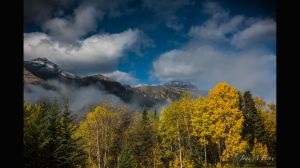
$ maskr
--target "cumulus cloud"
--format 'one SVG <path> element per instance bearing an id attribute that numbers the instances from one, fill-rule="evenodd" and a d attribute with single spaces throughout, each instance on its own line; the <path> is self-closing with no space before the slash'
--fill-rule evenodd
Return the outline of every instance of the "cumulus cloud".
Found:
<path id="1" fill-rule="evenodd" d="M 202 4 L 203 8 L 203 13 L 209 15 L 209 19 L 208 19 L 203 23 L 204 24 L 191 26 L 190 31 L 189 29 L 188 35 L 191 39 L 191 43 L 197 43 L 206 44 L 211 43 L 214 45 L 221 43 L 226 43 L 230 42 L 231 34 L 235 32 L 240 29 L 242 25 L 246 20 L 245 16 L 241 15 L 237 15 L 232 17 L 230 17 L 230 11 L 225 9 L 217 3 L 213 2 L 206 2 Z"/>
<path id="2" fill-rule="evenodd" d="M 153 63 L 154 75 L 163 81 L 178 80 L 193 81 L 197 84 L 199 88 L 204 89 L 212 88 L 217 82 L 226 81 L 242 90 L 253 90 L 256 94 L 260 94 L 269 97 L 267 98 L 274 96 L 275 88 L 274 84 L 275 80 L 273 72 L 275 68 L 275 56 L 271 53 L 267 51 L 261 51 L 251 50 L 239 52 L 235 52 L 223 50 L 209 46 L 203 46 L 196 48 L 185 48 L 178 50 L 173 50 L 163 54 Z M 202 88 L 207 86 L 209 88 Z"/>
<path id="3" fill-rule="evenodd" d="M 24 19 L 25 23 L 33 23 L 40 24 L 52 19 L 52 17 L 59 17 L 65 19 L 72 17 L 73 16 L 69 16 L 68 11 L 74 11 L 76 17 L 76 10 L 83 8 L 92 7 L 104 15 L 111 17 L 118 17 L 122 14 L 127 12 L 128 8 L 128 4 L 135 0 L 116 0 L 112 1 L 102 0 L 75 0 L 77 1 L 69 0 L 24 0 Z"/>
<path id="4" fill-rule="evenodd" d="M 24 19 L 25 28 L 29 28 L 33 25 L 41 29 L 42 31 L 50 36 L 52 40 L 59 41 L 60 43 L 73 44 L 78 43 L 89 35 L 96 33 L 98 27 L 101 26 L 104 17 L 109 18 L 119 17 L 126 13 L 130 13 L 130 3 L 135 0 L 117 0 L 113 1 L 101 0 L 81 0 L 77 1 L 63 0 L 26 0 L 24 5 L 24 9 L 25 21 Z"/>
<path id="5" fill-rule="evenodd" d="M 24 59 L 28 60 L 39 57 L 45 57 L 54 62 L 62 66 L 65 70 L 70 71 L 74 73 L 86 73 L 107 72 L 111 71 L 115 69 L 119 59 L 124 56 L 126 51 L 139 45 L 141 31 L 134 29 L 129 29 L 123 32 L 114 34 L 97 34 L 87 38 L 83 40 L 78 41 L 78 45 L 67 44 L 63 44 L 53 39 L 48 35 L 44 33 L 24 33 Z"/>
<path id="6" fill-rule="evenodd" d="M 126 84 L 132 86 L 136 85 L 137 81 L 133 76 L 132 74 L 124 72 L 117 70 L 109 73 L 104 73 L 103 75 L 108 77 L 123 84 Z"/>
<path id="7" fill-rule="evenodd" d="M 276 22 L 272 19 L 267 19 L 263 20 L 259 20 L 255 22 L 247 28 L 235 34 L 232 40 L 232 45 L 233 45 L 240 48 L 252 46 L 263 45 L 269 44 L 274 42 L 276 38 Z"/>
<path id="8" fill-rule="evenodd" d="M 190 37 L 199 42 L 207 43 L 212 42 L 214 43 L 219 42 L 228 42 L 230 37 L 228 35 L 231 33 L 236 32 L 241 25 L 244 21 L 245 17 L 241 15 L 238 15 L 231 18 L 229 18 L 225 17 L 221 19 L 217 19 L 213 17 L 205 22 L 203 25 L 196 26 L 192 26 L 188 34 Z"/>
<path id="9" fill-rule="evenodd" d="M 83 36 L 90 32 L 95 30 L 97 27 L 97 22 L 98 20 L 102 20 L 103 14 L 101 11 L 96 12 L 96 8 L 89 6 L 80 6 L 79 8 L 75 9 L 74 14 L 74 16 L 69 18 L 59 18 L 57 17 L 49 20 L 44 23 L 42 27 L 45 32 L 50 35 L 53 39 L 64 42 L 68 42 L 70 43 L 75 42 Z"/>
<path id="10" fill-rule="evenodd" d="M 31 22 L 36 23 L 40 23 L 48 19 L 52 16 L 54 15 L 59 16 L 63 14 L 63 10 L 67 10 L 68 9 L 73 8 L 73 3 L 74 5 L 75 1 L 69 0 L 24 0 L 24 22 L 26 23 Z"/>
<path id="11" fill-rule="evenodd" d="M 265 46 L 266 41 L 275 41 L 274 27 L 275 21 L 271 19 L 251 19 L 241 15 L 231 16 L 228 10 L 223 9 L 219 4 L 210 2 L 204 4 L 204 10 L 210 17 L 203 24 L 192 26 L 188 34 L 190 39 L 185 45 L 179 48 L 168 51 L 160 55 L 153 63 L 153 76 L 162 81 L 179 80 L 185 80 L 192 81 L 197 84 L 200 89 L 210 89 L 218 82 L 225 81 L 241 90 L 249 90 L 269 101 L 275 101 L 276 97 L 276 79 L 275 75 L 276 57 L 274 52 Z"/>

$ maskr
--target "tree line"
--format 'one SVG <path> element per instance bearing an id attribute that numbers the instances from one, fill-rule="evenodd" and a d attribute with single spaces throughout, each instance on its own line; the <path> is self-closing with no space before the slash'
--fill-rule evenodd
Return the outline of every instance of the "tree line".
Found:
<path id="1" fill-rule="evenodd" d="M 218 167 L 234 167 L 250 165 L 274 165 L 276 158 L 276 105 L 267 103 L 261 98 L 253 98 L 249 91 L 242 93 L 227 83 L 223 82 L 217 84 L 215 88 L 210 90 L 207 97 L 194 98 L 188 93 L 184 93 L 180 99 L 173 102 L 159 112 L 155 110 L 150 111 L 145 108 L 139 112 L 124 106 L 120 106 L 113 103 L 105 103 L 95 106 L 79 124 L 75 124 L 66 99 L 61 109 L 55 99 L 51 103 L 43 102 L 36 104 L 24 103 L 24 149 L 25 167 L 71 167 L 120 168 L 183 168 Z"/>

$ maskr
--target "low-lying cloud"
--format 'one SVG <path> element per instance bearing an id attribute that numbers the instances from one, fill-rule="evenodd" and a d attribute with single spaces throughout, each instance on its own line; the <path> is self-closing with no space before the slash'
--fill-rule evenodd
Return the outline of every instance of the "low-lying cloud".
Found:
<path id="1" fill-rule="evenodd" d="M 59 102 L 63 102 L 64 98 L 67 97 L 69 101 L 70 109 L 72 112 L 77 113 L 87 109 L 89 105 L 93 105 L 98 104 L 105 102 L 113 102 L 117 104 L 124 104 L 124 102 L 117 97 L 111 94 L 105 92 L 96 87 L 91 85 L 92 86 L 77 87 L 70 85 L 66 85 L 56 80 L 51 80 L 46 82 L 46 84 L 55 88 L 56 89 L 46 89 L 40 85 L 24 84 L 24 101 L 31 103 L 36 103 L 42 100 L 50 100 L 55 97 Z"/>
<path id="2" fill-rule="evenodd" d="M 141 100 L 134 98 L 130 100 L 124 101 L 118 97 L 99 88 L 99 84 L 95 85 L 83 86 L 79 86 L 70 84 L 66 84 L 61 82 L 57 80 L 48 80 L 41 85 L 30 84 L 24 83 L 24 101 L 31 103 L 37 103 L 41 101 L 52 101 L 55 97 L 61 105 L 64 101 L 64 98 L 68 98 L 69 102 L 70 110 L 79 117 L 87 112 L 90 108 L 103 103 L 111 102 L 117 105 L 121 106 L 125 106 L 132 110 L 141 111 L 145 107 L 141 101 Z M 149 110 L 152 111 L 156 109 L 159 112 L 161 108 L 166 106 L 172 102 L 169 99 L 164 102 L 158 102 L 152 106 Z"/>
<path id="3" fill-rule="evenodd" d="M 107 73 L 103 74 L 103 75 L 108 77 L 123 84 L 129 85 L 132 86 L 136 85 L 137 81 L 137 79 L 133 77 L 133 75 L 129 73 L 124 72 L 117 70 L 109 73 Z"/>

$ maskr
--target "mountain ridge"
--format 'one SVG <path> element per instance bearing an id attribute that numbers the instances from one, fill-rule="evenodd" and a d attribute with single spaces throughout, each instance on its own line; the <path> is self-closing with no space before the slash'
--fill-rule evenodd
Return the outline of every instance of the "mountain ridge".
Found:
<path id="1" fill-rule="evenodd" d="M 128 103 L 133 102 L 137 102 L 141 106 L 152 107 L 157 104 L 161 104 L 175 100 L 180 98 L 183 92 L 189 92 L 195 97 L 200 95 L 205 96 L 205 91 L 201 91 L 194 85 L 189 82 L 177 81 L 173 81 L 165 83 L 161 85 L 150 86 L 146 85 L 136 87 L 132 87 L 113 80 L 101 74 L 97 74 L 88 76 L 80 77 L 64 70 L 56 64 L 50 61 L 46 58 L 38 58 L 28 61 L 24 61 L 24 83 L 27 84 L 42 85 L 48 80 L 57 80 L 64 83 L 68 85 L 72 85 L 77 87 L 90 86 L 94 86 L 99 89 L 116 96 Z"/>

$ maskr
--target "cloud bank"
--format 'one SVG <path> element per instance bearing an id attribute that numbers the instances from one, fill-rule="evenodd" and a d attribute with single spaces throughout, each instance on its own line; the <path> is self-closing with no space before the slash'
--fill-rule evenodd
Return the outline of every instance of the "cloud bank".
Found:
<path id="1" fill-rule="evenodd" d="M 102 20 L 103 15 L 104 14 L 100 11 L 97 12 L 95 8 L 90 6 L 82 7 L 80 6 L 79 8 L 75 9 L 74 14 L 74 16 L 69 18 L 64 18 L 56 17 L 52 19 L 46 21 L 42 26 L 43 30 L 52 37 L 52 39 L 63 42 L 68 42 L 70 43 L 75 42 L 83 36 L 92 31 L 94 31 L 97 27 L 97 22 L 98 20 Z"/>
<path id="2" fill-rule="evenodd" d="M 162 81 L 179 80 L 185 80 L 192 81 L 197 84 L 200 89 L 209 89 L 214 87 L 217 82 L 225 81 L 243 91 L 248 90 L 252 91 L 253 93 L 273 102 L 276 100 L 276 78 L 275 74 L 276 64 L 276 54 L 266 46 L 274 43 L 276 36 L 276 24 L 274 20 L 269 18 L 248 18 L 242 15 L 230 16 L 230 11 L 223 8 L 217 3 L 207 2 L 203 4 L 204 12 L 210 16 L 203 24 L 192 26 L 188 33 L 189 41 L 179 48 L 171 50 L 161 54 L 153 63 L 152 75 Z"/>
<path id="3" fill-rule="evenodd" d="M 78 87 L 67 85 L 64 84 L 55 80 L 51 80 L 46 82 L 49 85 L 56 88 L 55 90 L 46 89 L 39 85 L 25 84 L 24 87 L 24 100 L 30 103 L 36 103 L 42 100 L 52 100 L 55 96 L 59 101 L 57 102 L 62 102 L 66 96 L 69 100 L 70 110 L 75 113 L 82 112 L 87 109 L 89 105 L 93 105 L 98 104 L 109 101 L 118 104 L 124 104 L 124 102 L 117 97 L 113 95 L 100 90 L 94 86 Z"/>
<path id="4" fill-rule="evenodd" d="M 124 56 L 126 52 L 133 48 L 135 48 L 142 43 L 140 43 L 141 31 L 134 29 L 129 29 L 120 33 L 112 34 L 97 34 L 87 38 L 83 40 L 78 41 L 78 45 L 68 44 L 64 44 L 54 39 L 50 36 L 44 33 L 24 33 L 24 59 L 27 60 L 33 59 L 39 57 L 45 57 L 54 62 L 62 66 L 65 70 L 70 71 L 74 73 L 80 73 L 84 74 L 100 72 L 110 72 L 116 68 L 119 59 Z"/>

